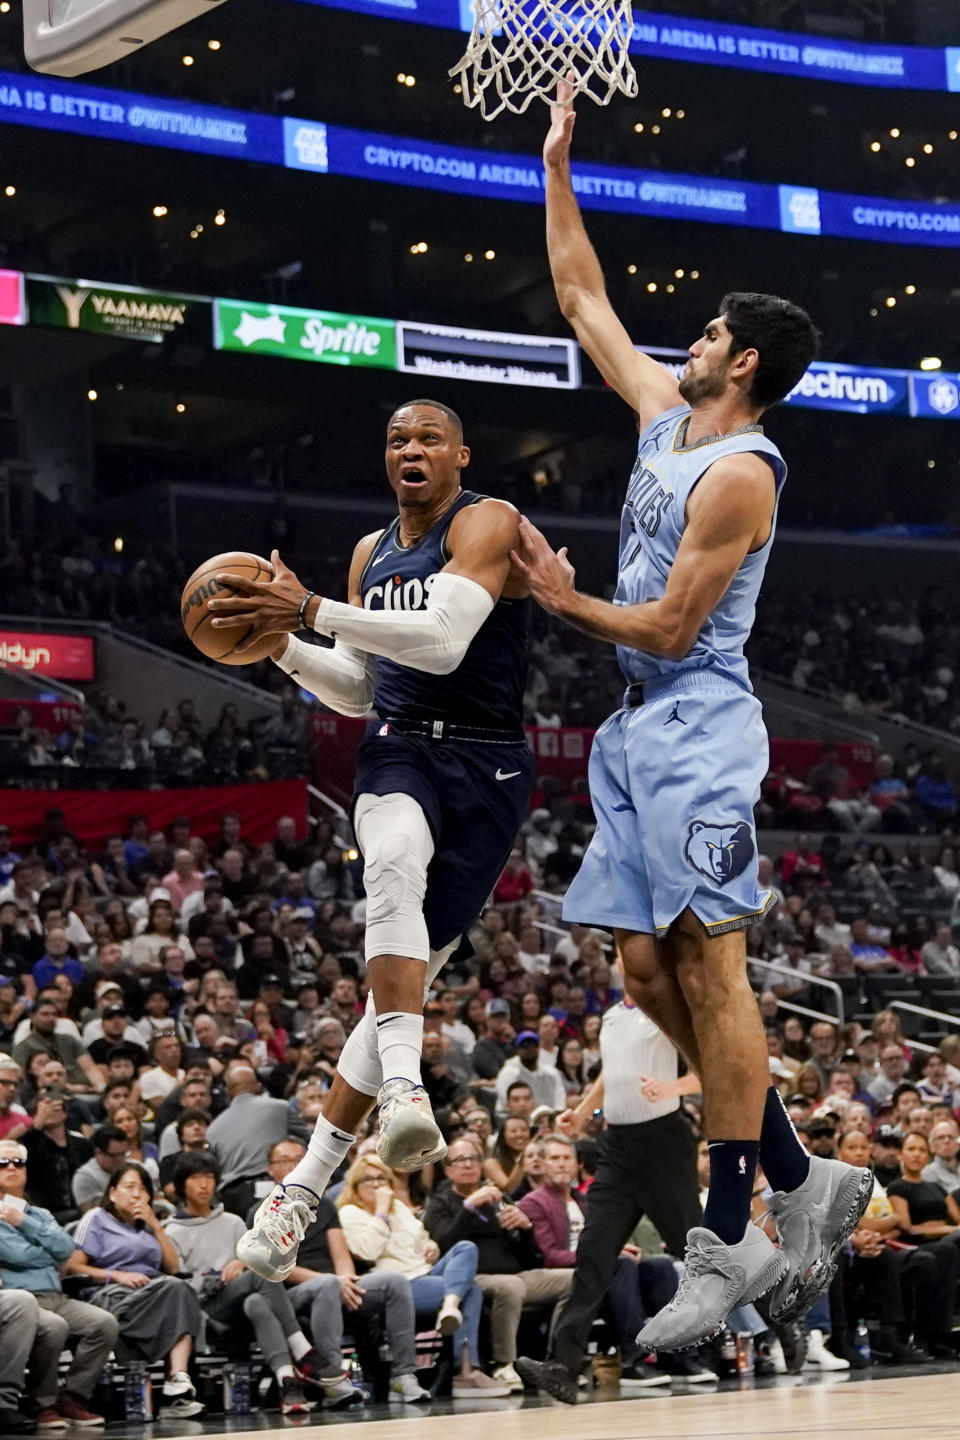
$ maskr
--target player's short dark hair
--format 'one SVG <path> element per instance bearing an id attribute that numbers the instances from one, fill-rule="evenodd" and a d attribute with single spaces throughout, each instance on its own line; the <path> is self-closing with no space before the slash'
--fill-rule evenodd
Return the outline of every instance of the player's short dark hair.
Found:
<path id="1" fill-rule="evenodd" d="M 403 409 L 419 406 L 435 409 L 444 414 L 450 421 L 456 431 L 462 436 L 463 432 L 463 425 L 460 417 L 452 408 L 442 402 L 427 398 L 419 398 L 403 402 L 396 407 L 391 418 Z"/>
<path id="2" fill-rule="evenodd" d="M 759 362 L 751 387 L 751 398 L 764 410 L 782 400 L 800 380 L 818 351 L 819 335 L 808 313 L 786 299 L 772 295 L 744 292 L 730 292 L 721 299 L 718 314 L 723 316 L 731 336 L 730 353 L 735 354 L 749 348 L 757 349 Z"/>
<path id="3" fill-rule="evenodd" d="M 182 1153 L 177 1157 L 174 1167 L 172 1181 L 174 1192 L 181 1201 L 185 1199 L 185 1187 L 187 1179 L 194 1174 L 211 1174 L 218 1186 L 220 1179 L 220 1167 L 212 1151 L 192 1151 Z"/>

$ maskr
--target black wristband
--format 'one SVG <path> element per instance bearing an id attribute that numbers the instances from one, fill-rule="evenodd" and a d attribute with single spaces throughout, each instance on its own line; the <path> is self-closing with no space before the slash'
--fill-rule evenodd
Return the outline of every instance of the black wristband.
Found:
<path id="1" fill-rule="evenodd" d="M 312 598 L 315 598 L 316 592 L 307 592 L 301 602 L 298 612 L 298 624 L 301 629 L 305 626 L 305 613 L 307 605 Z"/>

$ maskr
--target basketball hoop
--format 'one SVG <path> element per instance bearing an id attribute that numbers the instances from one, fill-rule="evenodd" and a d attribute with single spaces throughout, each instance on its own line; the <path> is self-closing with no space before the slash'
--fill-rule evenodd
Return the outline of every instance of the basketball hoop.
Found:
<path id="1" fill-rule="evenodd" d="M 554 100 L 558 82 L 567 81 L 573 86 L 573 97 L 583 93 L 600 105 L 608 104 L 617 90 L 629 97 L 637 96 L 637 79 L 627 51 L 633 30 L 631 0 L 473 0 L 475 11 L 474 27 L 463 58 L 449 73 L 460 80 L 465 104 L 490 120 L 506 109 L 522 114 L 535 96 L 549 104 Z"/>
<path id="2" fill-rule="evenodd" d="M 159 37 L 221 4 L 225 0 L 23 0 L 25 58 L 34 70 L 66 77 L 87 73 L 130 55 Z"/>

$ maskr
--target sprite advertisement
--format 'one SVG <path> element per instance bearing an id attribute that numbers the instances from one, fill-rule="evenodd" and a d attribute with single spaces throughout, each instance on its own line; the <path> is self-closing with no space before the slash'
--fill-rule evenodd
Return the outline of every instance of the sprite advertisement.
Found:
<path id="1" fill-rule="evenodd" d="M 257 353 L 343 365 L 395 369 L 397 359 L 396 324 L 390 320 L 332 312 L 218 299 L 215 303 L 215 348 L 222 350 Z"/>

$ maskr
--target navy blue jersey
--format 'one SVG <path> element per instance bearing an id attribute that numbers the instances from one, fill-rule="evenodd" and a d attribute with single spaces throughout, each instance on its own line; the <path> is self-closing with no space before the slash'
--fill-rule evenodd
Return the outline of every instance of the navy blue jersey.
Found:
<path id="1" fill-rule="evenodd" d="M 436 719 L 477 727 L 520 731 L 523 721 L 523 698 L 526 682 L 530 600 L 501 598 L 473 639 L 460 665 L 449 675 L 430 674 L 377 655 L 374 707 L 381 718 Z M 450 560 L 446 540 L 450 524 L 459 511 L 487 497 L 463 490 L 455 502 L 416 544 L 404 548 L 398 543 L 399 517 L 382 533 L 362 573 L 359 590 L 365 610 L 425 610 L 434 579 Z"/>

